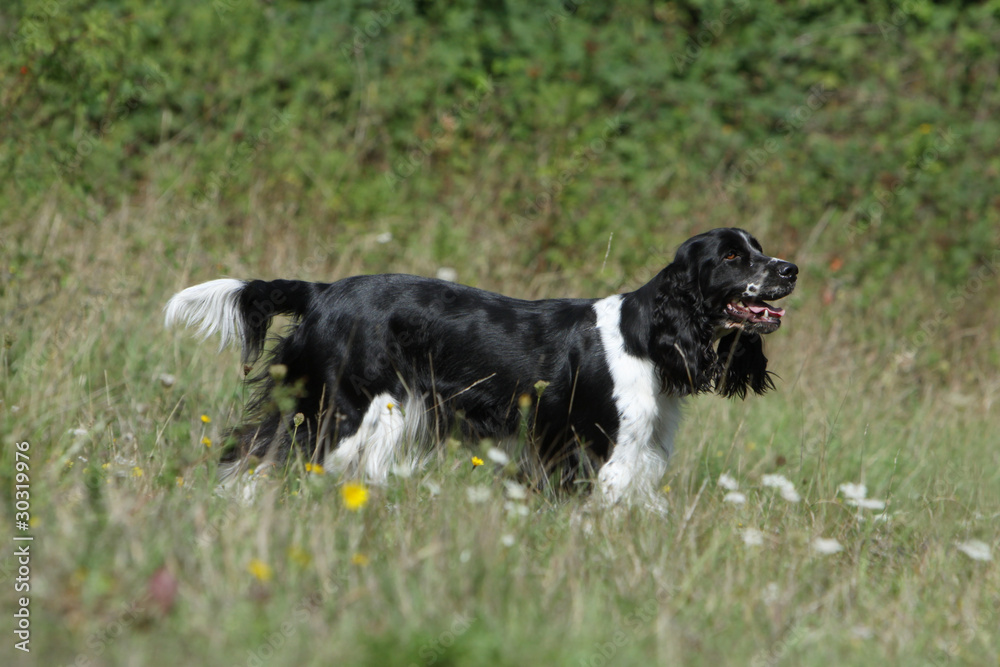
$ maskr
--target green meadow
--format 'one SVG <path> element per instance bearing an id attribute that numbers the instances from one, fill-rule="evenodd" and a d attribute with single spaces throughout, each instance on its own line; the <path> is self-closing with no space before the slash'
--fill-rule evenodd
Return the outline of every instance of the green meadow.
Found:
<path id="1" fill-rule="evenodd" d="M 18 665 L 613 665 L 1000 665 L 1000 308 L 1000 90 L 1000 3 L 716 2 L 329 1 L 15 0 L 0 7 L 0 296 L 3 344 L 0 355 L 2 663 Z M 176 290 L 219 277 L 330 281 L 360 273 L 453 274 L 456 281 L 524 298 L 599 296 L 636 289 L 662 269 L 687 237 L 723 225 L 743 227 L 802 271 L 781 328 L 766 340 L 776 391 L 739 402 L 706 395 L 690 401 L 661 492 L 670 512 L 597 507 L 582 493 L 558 495 L 518 484 L 515 472 L 489 458 L 489 443 L 448 443 L 428 465 L 370 487 L 297 462 L 260 483 L 251 499 L 217 489 L 217 462 L 226 429 L 240 421 L 247 394 L 238 352 L 163 326 L 162 307 Z"/>

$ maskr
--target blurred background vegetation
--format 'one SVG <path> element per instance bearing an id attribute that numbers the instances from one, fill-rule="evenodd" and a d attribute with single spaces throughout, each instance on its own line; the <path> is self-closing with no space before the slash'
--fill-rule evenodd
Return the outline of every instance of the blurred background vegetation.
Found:
<path id="1" fill-rule="evenodd" d="M 1000 366 L 996 309 L 1000 218 L 998 94 L 1000 3 L 862 2 L 520 2 L 516 0 L 277 2 L 222 0 L 198 4 L 169 1 L 14 0 L 0 8 L 3 124 L 0 128 L 0 214 L 3 230 L 2 288 L 15 306 L 5 324 L 31 328 L 26 313 L 46 295 L 31 292 L 40 283 L 64 287 L 87 281 L 42 235 L 39 221 L 57 211 L 58 225 L 79 240 L 116 231 L 136 264 L 114 267 L 119 295 L 150 274 L 208 279 L 220 274 L 333 280 L 329 267 L 433 274 L 439 266 L 456 267 L 460 281 L 526 296 L 593 295 L 635 287 L 659 269 L 686 236 L 716 226 L 744 226 L 759 236 L 768 250 L 802 264 L 808 315 L 826 329 L 850 321 L 852 341 L 915 372 L 967 384 L 961 365 Z M 156 313 L 157 300 L 136 306 Z"/>

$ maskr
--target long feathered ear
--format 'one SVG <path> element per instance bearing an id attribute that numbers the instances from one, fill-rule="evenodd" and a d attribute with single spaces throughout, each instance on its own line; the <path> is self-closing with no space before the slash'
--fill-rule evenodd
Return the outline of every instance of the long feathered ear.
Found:
<path id="1" fill-rule="evenodd" d="M 716 357 L 713 347 L 713 326 L 704 312 L 704 302 L 694 274 L 696 269 L 685 262 L 676 260 L 661 273 L 661 281 L 655 294 L 651 329 L 650 354 L 657 368 L 664 391 L 680 395 L 693 394 L 710 389 L 713 380 Z"/>
<path id="2" fill-rule="evenodd" d="M 717 393 L 728 398 L 736 396 L 744 400 L 749 389 L 759 395 L 774 387 L 770 372 L 766 371 L 767 359 L 763 353 L 763 340 L 759 334 L 746 334 L 741 331 L 720 338 L 718 349 L 718 372 L 715 384 L 715 389 Z"/>

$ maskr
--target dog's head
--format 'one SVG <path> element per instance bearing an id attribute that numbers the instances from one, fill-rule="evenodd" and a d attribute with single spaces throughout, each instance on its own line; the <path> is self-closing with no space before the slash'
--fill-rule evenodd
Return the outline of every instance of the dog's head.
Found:
<path id="1" fill-rule="evenodd" d="M 767 302 L 788 296 L 795 287 L 798 269 L 795 264 L 765 255 L 759 242 L 743 229 L 723 228 L 704 233 L 689 239 L 678 250 L 673 264 L 686 268 L 692 285 L 699 290 L 706 314 L 717 319 L 716 326 L 721 329 L 737 329 L 749 334 L 769 334 L 778 329 L 785 311 Z"/>
<path id="2" fill-rule="evenodd" d="M 768 302 L 788 296 L 795 287 L 798 269 L 795 264 L 765 255 L 759 242 L 743 229 L 722 228 L 694 236 L 679 247 L 672 264 L 665 269 L 663 281 L 659 289 L 653 347 L 660 350 L 660 366 L 666 387 L 679 391 L 702 391 L 712 386 L 723 395 L 744 397 L 748 388 L 761 394 L 772 386 L 762 349 L 761 336 L 779 329 L 785 310 Z M 719 340 L 718 351 L 713 349 L 714 340 Z"/>

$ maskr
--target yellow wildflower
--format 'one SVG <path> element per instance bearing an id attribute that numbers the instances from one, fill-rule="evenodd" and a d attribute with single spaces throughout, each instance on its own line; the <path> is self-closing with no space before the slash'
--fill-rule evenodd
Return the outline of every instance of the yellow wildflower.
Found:
<path id="1" fill-rule="evenodd" d="M 363 554 L 359 553 L 354 553 L 351 559 L 352 564 L 357 565 L 363 567 L 369 565 L 369 558 Z"/>
<path id="2" fill-rule="evenodd" d="M 307 462 L 305 465 L 306 472 L 310 472 L 314 474 L 320 475 L 324 474 L 324 469 L 322 465 L 315 463 Z"/>
<path id="3" fill-rule="evenodd" d="M 247 566 L 247 570 L 257 579 L 262 582 L 267 582 L 271 580 L 273 576 L 273 573 L 271 567 L 260 559 L 255 558 L 250 560 Z"/>
<path id="4" fill-rule="evenodd" d="M 132 470 L 132 476 L 137 478 L 143 476 L 144 472 L 142 468 L 138 466 L 134 466 Z"/>
<path id="5" fill-rule="evenodd" d="M 203 414 L 200 418 L 202 422 L 202 423 L 207 424 L 211 422 L 211 418 L 207 415 Z"/>
<path id="6" fill-rule="evenodd" d="M 311 562 L 311 557 L 308 552 L 298 547 L 293 546 L 288 548 L 288 556 L 291 561 L 303 567 L 308 566 Z"/>
<path id="7" fill-rule="evenodd" d="M 206 437 L 203 437 L 201 441 L 203 445 L 207 448 L 210 448 L 212 445 L 212 441 L 209 437 L 205 436 Z"/>
<path id="8" fill-rule="evenodd" d="M 179 476 L 177 476 L 175 480 L 178 487 L 183 486 L 184 482 L 184 481 L 183 477 Z"/>
<path id="9" fill-rule="evenodd" d="M 369 493 L 366 487 L 359 483 L 355 482 L 349 482 L 342 487 L 341 493 L 344 504 L 349 510 L 356 511 L 364 507 L 368 500 Z"/>
<path id="10" fill-rule="evenodd" d="M 473 466 L 475 467 L 482 466 L 485 462 L 480 458 L 476 456 L 473 456 L 471 460 Z"/>

